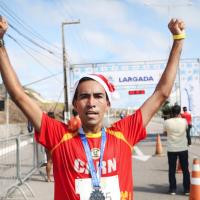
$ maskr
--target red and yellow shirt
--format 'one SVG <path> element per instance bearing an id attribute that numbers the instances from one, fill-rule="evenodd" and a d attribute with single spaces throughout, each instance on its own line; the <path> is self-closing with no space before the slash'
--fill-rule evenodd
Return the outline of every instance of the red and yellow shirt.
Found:
<path id="1" fill-rule="evenodd" d="M 53 170 L 55 185 L 55 200 L 80 200 L 80 196 L 77 192 L 75 186 L 75 180 L 82 179 L 91 178 L 89 172 L 87 160 L 83 145 L 78 133 L 74 133 L 70 132 L 67 125 L 49 117 L 43 113 L 41 129 L 40 133 L 35 133 L 36 140 L 52 152 Z M 106 128 L 106 144 L 103 157 L 102 178 L 105 177 L 118 176 L 121 200 L 132 200 L 133 198 L 132 164 L 132 149 L 135 144 L 146 137 L 146 131 L 143 126 L 141 110 L 137 110 L 134 114 L 116 122 L 110 128 Z M 97 134 L 87 134 L 87 137 L 95 166 L 97 166 L 99 161 L 99 152 L 101 140 L 101 133 Z"/>
<path id="2" fill-rule="evenodd" d="M 189 126 L 190 125 L 192 124 L 192 119 L 191 114 L 187 112 L 183 112 L 182 114 L 181 112 L 181 117 L 186 119 L 186 120 Z"/>

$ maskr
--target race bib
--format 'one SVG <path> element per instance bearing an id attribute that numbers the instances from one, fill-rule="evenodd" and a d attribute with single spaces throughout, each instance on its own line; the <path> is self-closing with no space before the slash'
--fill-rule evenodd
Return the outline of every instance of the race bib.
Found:
<path id="1" fill-rule="evenodd" d="M 114 176 L 108 177 L 101 177 L 101 191 L 102 191 L 104 195 L 106 200 L 120 200 L 120 193 L 119 184 L 118 175 Z M 91 178 L 86 178 L 84 179 L 75 179 L 75 187 L 76 193 L 80 195 L 80 200 L 89 200 L 91 194 L 93 190 L 92 185 Z"/>

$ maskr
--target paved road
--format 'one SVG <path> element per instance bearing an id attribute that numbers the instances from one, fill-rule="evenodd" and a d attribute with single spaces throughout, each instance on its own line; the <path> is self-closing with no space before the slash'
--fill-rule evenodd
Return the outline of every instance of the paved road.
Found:
<path id="1" fill-rule="evenodd" d="M 143 153 L 147 155 L 152 155 L 150 159 L 146 162 L 142 162 L 138 160 L 133 159 L 134 189 L 134 194 L 135 200 L 188 200 L 187 196 L 183 195 L 182 178 L 182 174 L 176 174 L 178 187 L 177 188 L 177 194 L 173 196 L 168 194 L 168 165 L 165 146 L 163 141 L 164 155 L 159 157 L 158 156 L 154 156 L 155 150 L 155 143 L 149 142 L 145 143 L 142 143 L 138 146 Z M 194 145 L 190 148 L 189 152 L 190 162 L 190 170 L 192 166 L 192 159 L 195 155 L 191 151 L 195 152 L 198 148 L 199 157 L 200 155 L 200 146 Z"/>

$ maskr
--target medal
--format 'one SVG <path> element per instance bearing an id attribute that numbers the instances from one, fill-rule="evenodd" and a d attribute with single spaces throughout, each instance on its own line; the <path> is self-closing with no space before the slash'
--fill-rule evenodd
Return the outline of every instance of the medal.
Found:
<path id="1" fill-rule="evenodd" d="M 86 155 L 87 161 L 88 159 L 88 164 L 90 172 L 92 178 L 92 182 L 93 190 L 90 196 L 89 200 L 105 200 L 105 197 L 103 193 L 100 189 L 100 183 L 101 173 L 103 158 L 104 148 L 105 150 L 106 136 L 105 130 L 103 127 L 102 132 L 101 144 L 100 155 L 100 159 L 98 168 L 97 172 L 95 169 L 89 145 L 86 137 L 83 131 L 82 127 L 79 129 L 80 133 L 80 137 L 83 144 Z"/>
<path id="2" fill-rule="evenodd" d="M 102 191 L 98 188 L 99 189 L 94 189 L 91 194 L 89 200 L 105 200 L 105 197 Z"/>

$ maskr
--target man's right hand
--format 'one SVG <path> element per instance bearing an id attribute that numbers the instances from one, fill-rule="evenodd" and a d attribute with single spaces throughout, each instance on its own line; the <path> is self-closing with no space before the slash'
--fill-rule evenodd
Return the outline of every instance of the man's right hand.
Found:
<path id="1" fill-rule="evenodd" d="M 31 98 L 25 94 L 24 90 L 19 81 L 16 73 L 11 65 L 8 55 L 6 51 L 6 48 L 0 48 L 0 70 L 3 81 L 10 96 L 15 103 L 22 111 L 27 117 L 35 127 L 35 130 L 40 131 L 41 122 L 42 118 L 42 111 L 38 105 Z M 8 23 L 5 17 L 0 16 L 0 40 L 2 40 L 8 28 Z"/>
<path id="2" fill-rule="evenodd" d="M 178 19 L 171 19 L 170 23 L 169 21 L 168 27 L 172 34 L 175 35 L 184 34 L 185 32 L 185 24 L 182 20 Z"/>
<path id="3" fill-rule="evenodd" d="M 0 16 L 0 38 L 4 38 L 3 37 L 8 28 L 8 24 L 6 18 L 2 16 Z"/>

